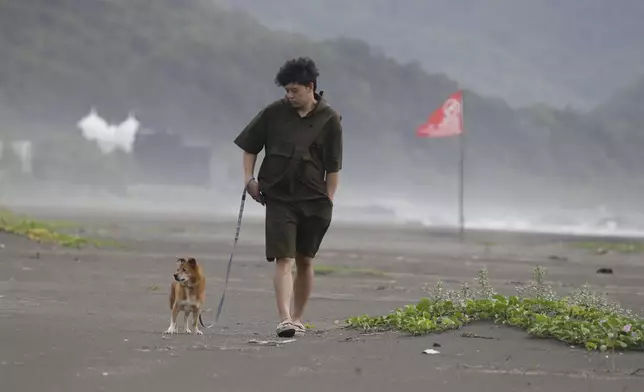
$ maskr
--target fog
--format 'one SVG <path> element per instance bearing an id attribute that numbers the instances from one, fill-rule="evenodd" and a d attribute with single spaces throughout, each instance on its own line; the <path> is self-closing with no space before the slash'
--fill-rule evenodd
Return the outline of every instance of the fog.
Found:
<path id="1" fill-rule="evenodd" d="M 628 0 L 618 4 L 597 0 L 575 7 L 557 2 L 493 1 L 484 7 L 466 2 L 401 2 L 398 15 L 388 2 L 364 0 L 343 5 L 336 1 L 278 1 L 270 6 L 260 1 L 186 1 L 180 6 L 170 1 L 50 2 L 33 0 L 23 8 L 0 4 L 0 24 L 8 27 L 0 42 L 6 55 L 0 65 L 0 205 L 25 211 L 42 208 L 200 215 L 204 217 L 232 219 L 237 216 L 243 182 L 241 151 L 232 143 L 235 136 L 260 108 L 283 95 L 272 79 L 282 62 L 293 56 L 310 55 L 321 69 L 320 85 L 330 103 L 343 116 L 344 166 L 335 203 L 334 221 L 456 228 L 459 214 L 458 138 L 432 140 L 415 138 L 415 128 L 456 89 L 465 89 L 464 108 L 466 145 L 464 191 L 465 227 L 477 229 L 627 236 L 644 236 L 643 179 L 644 118 L 640 109 L 644 102 L 644 54 L 631 29 L 642 29 L 630 22 L 644 18 L 643 3 Z M 263 207 L 248 198 L 245 219 L 262 219 Z M 590 26 L 603 33 L 584 41 Z"/>

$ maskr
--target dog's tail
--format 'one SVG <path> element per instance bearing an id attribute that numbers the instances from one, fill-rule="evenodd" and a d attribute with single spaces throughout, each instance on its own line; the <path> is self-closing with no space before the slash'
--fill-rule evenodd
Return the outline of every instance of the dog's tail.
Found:
<path id="1" fill-rule="evenodd" d="M 202 318 L 201 312 L 199 315 L 199 322 L 202 327 L 206 328 L 210 328 L 214 325 L 213 324 L 207 325 L 209 326 L 204 325 Z"/>

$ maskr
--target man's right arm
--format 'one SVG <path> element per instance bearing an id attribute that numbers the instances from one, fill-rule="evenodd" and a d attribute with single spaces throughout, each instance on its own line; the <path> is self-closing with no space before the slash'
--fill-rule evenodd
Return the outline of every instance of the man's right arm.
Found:
<path id="1" fill-rule="evenodd" d="M 324 151 L 323 156 L 323 164 L 326 175 L 326 189 L 329 198 L 333 201 L 339 182 L 339 173 L 342 168 L 343 150 L 343 133 L 340 116 L 336 114 L 327 124 L 327 131 Z"/>
<path id="2" fill-rule="evenodd" d="M 266 138 L 265 110 L 262 110 L 253 118 L 237 137 L 234 141 L 235 144 L 243 150 L 243 160 L 244 182 L 246 185 L 254 176 L 254 172 L 257 156 L 265 146 Z"/>
<path id="3" fill-rule="evenodd" d="M 254 178 L 254 171 L 256 163 L 257 158 L 257 154 L 253 154 L 243 150 L 243 161 L 244 179 L 244 183 L 247 184 Z"/>

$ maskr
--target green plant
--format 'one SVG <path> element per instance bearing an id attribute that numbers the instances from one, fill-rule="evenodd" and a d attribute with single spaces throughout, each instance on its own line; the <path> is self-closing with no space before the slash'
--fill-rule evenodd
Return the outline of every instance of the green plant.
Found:
<path id="1" fill-rule="evenodd" d="M 64 247 L 77 248 L 81 248 L 88 245 L 93 245 L 97 247 L 104 246 L 119 246 L 116 242 L 103 240 L 95 240 L 60 232 L 62 228 L 73 226 L 67 222 L 62 223 L 44 222 L 30 219 L 24 216 L 17 215 L 6 209 L 0 209 L 0 232 L 4 232 L 24 237 L 36 242 L 43 243 L 54 243 Z"/>
<path id="2" fill-rule="evenodd" d="M 644 319 L 596 294 L 590 292 L 587 286 L 576 291 L 569 297 L 559 299 L 543 280 L 546 271 L 540 267 L 534 269 L 535 281 L 526 288 L 517 289 L 521 295 L 507 296 L 494 293 L 487 280 L 487 271 L 482 270 L 477 280 L 477 289 L 474 296 L 465 283 L 459 292 L 452 292 L 444 289 L 439 280 L 428 298 L 423 298 L 415 305 L 409 305 L 397 309 L 385 316 L 373 316 L 363 315 L 347 319 L 347 327 L 368 330 L 397 330 L 415 335 L 422 335 L 458 329 L 474 321 L 486 320 L 523 329 L 535 337 L 554 339 L 574 345 L 583 345 L 589 351 L 598 350 L 603 351 L 621 349 L 644 350 Z"/>
<path id="3" fill-rule="evenodd" d="M 376 269 L 360 268 L 353 268 L 341 266 L 318 265 L 314 265 L 313 268 L 316 275 L 325 276 L 331 275 L 348 276 L 364 276 L 381 277 L 386 275 L 384 272 Z M 295 274 L 297 270 L 296 265 L 291 272 Z"/>
<path id="4" fill-rule="evenodd" d="M 627 254 L 641 253 L 644 252 L 644 243 L 642 242 L 596 241 L 590 241 L 586 242 L 576 242 L 570 243 L 570 246 L 574 248 L 591 250 L 597 252 L 606 252 L 610 251 L 618 253 Z"/>
<path id="5" fill-rule="evenodd" d="M 545 269 L 538 265 L 534 270 L 533 273 L 534 280 L 530 282 L 527 287 L 517 287 L 516 289 L 520 297 L 525 298 L 532 298 L 550 300 L 554 300 L 557 298 L 557 294 L 553 290 L 551 286 L 546 284 L 544 279 L 547 273 Z"/>

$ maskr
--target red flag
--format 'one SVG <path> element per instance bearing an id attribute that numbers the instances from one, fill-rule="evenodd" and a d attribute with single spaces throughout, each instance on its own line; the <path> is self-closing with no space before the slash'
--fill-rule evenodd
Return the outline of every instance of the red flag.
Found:
<path id="1" fill-rule="evenodd" d="M 426 137 L 430 138 L 449 137 L 461 134 L 463 131 L 462 104 L 462 91 L 459 90 L 451 95 L 436 111 L 432 113 L 425 123 L 418 127 L 416 133 L 417 137 Z"/>

